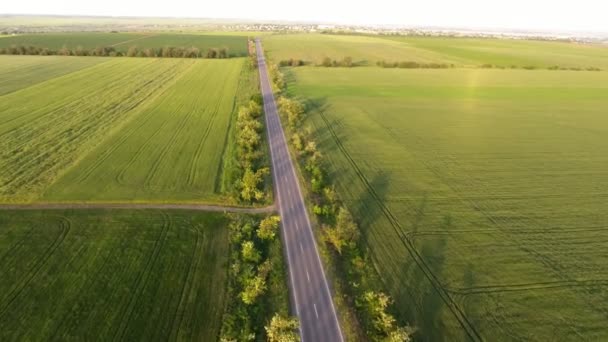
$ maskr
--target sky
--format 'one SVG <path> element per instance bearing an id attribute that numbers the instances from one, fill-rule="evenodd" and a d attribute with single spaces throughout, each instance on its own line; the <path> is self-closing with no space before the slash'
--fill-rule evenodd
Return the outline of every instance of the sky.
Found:
<path id="1" fill-rule="evenodd" d="M 303 1 L 271 0 L 254 1 L 250 0 L 173 0 L 169 1 L 117 0 L 25 0 L 11 1 L 7 0 L 0 3 L 0 14 L 48 14 L 71 15 L 126 16 L 158 16 L 212 18 L 233 18 L 267 20 L 309 21 L 348 24 L 371 24 L 413 26 L 544 30 L 608 32 L 608 0 L 602 0 L 400 0 L 375 0 L 371 1 L 349 0 L 307 0 Z"/>

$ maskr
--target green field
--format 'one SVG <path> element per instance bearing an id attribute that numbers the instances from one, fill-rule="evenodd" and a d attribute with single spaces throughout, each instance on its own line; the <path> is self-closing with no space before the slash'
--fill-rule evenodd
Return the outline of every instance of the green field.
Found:
<path id="1" fill-rule="evenodd" d="M 220 177 L 220 167 L 226 140 L 239 74 L 243 65 L 242 60 L 199 63 L 194 64 L 160 97 L 149 105 L 121 130 L 90 153 L 51 186 L 41 199 L 50 201 L 73 200 L 114 201 L 118 200 L 175 201 L 213 199 L 216 194 L 216 183 Z"/>
<path id="2" fill-rule="evenodd" d="M 608 239 L 608 134 L 608 72 L 543 71 L 467 69 L 431 70 L 402 70 L 371 68 L 325 68 L 303 67 L 291 69 L 289 93 L 308 100 L 313 109 L 303 127 L 310 126 L 327 163 L 330 178 L 362 227 L 364 243 L 385 289 L 395 298 L 394 308 L 399 318 L 417 327 L 417 338 L 430 341 L 487 340 L 497 341 L 608 340 L 608 279 L 606 275 Z"/>
<path id="3" fill-rule="evenodd" d="M 318 64 L 326 57 L 339 60 L 347 56 L 351 56 L 356 64 L 372 65 L 379 61 L 414 61 L 422 63 L 446 63 L 461 67 L 479 66 L 485 64 L 506 67 L 516 66 L 520 68 L 526 66 L 545 68 L 553 66 L 586 68 L 591 67 L 608 69 L 608 46 L 586 45 L 574 43 L 499 39 L 419 37 L 402 37 L 317 34 L 268 35 L 264 40 L 264 45 L 270 57 L 276 61 L 294 58 Z"/>
<path id="4" fill-rule="evenodd" d="M 224 309 L 228 254 L 228 239 L 227 220 L 223 215 L 183 211 L 139 211 L 133 210 L 101 211 L 82 210 L 70 211 L 15 211 L 1 212 L 0 225 L 0 339 L 5 341 L 26 340 L 184 340 L 211 341 L 217 338 Z"/>
<path id="5" fill-rule="evenodd" d="M 218 60 L 164 59 L 123 59 L 117 58 L 1 96 L 0 103 L 0 202 L 27 202 L 37 200 L 162 201 L 219 201 L 215 186 L 221 172 L 221 158 L 226 139 L 243 59 Z"/>
<path id="6" fill-rule="evenodd" d="M 80 46 L 85 49 L 92 49 L 98 47 L 114 47 L 117 51 L 126 52 L 131 45 L 140 48 L 160 48 L 169 46 L 174 47 L 195 47 L 205 51 L 210 48 L 228 48 L 230 56 L 247 56 L 247 36 L 243 35 L 186 34 L 162 33 L 79 33 L 53 33 L 16 35 L 0 40 L 0 48 L 5 48 L 15 45 L 33 46 L 41 48 L 48 48 L 54 50 L 60 49 L 64 46 L 70 49 L 74 49 Z"/>
<path id="7" fill-rule="evenodd" d="M 47 56 L 43 57 L 31 56 L 2 56 L 0 60 L 2 63 L 0 66 L 0 96 L 35 84 L 98 64 L 107 60 L 103 58 L 89 59 L 67 57 L 69 59 L 61 58 L 65 56 Z"/>

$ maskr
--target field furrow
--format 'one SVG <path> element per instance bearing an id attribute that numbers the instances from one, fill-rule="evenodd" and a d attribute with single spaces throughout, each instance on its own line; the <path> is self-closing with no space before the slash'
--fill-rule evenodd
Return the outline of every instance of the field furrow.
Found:
<path id="1" fill-rule="evenodd" d="M 140 110 L 135 119 L 92 151 L 47 190 L 42 198 L 48 201 L 151 201 L 155 202 L 184 201 L 193 202 L 198 201 L 213 202 L 220 201 L 221 194 L 216 193 L 215 184 L 221 172 L 220 168 L 223 148 L 230 124 L 233 102 L 237 88 L 239 75 L 243 66 L 243 59 L 228 60 L 197 60 L 156 99 Z"/>

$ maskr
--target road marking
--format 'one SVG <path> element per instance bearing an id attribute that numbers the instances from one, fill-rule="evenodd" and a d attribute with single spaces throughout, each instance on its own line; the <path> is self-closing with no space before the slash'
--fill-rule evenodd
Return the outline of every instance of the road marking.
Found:
<path id="1" fill-rule="evenodd" d="M 302 243 L 300 241 L 300 247 L 302 254 L 304 252 L 303 249 Z"/>
<path id="2" fill-rule="evenodd" d="M 309 284 L 310 282 L 310 276 L 308 271 L 306 268 L 306 273 Z"/>
<path id="3" fill-rule="evenodd" d="M 299 225 L 296 223 L 298 222 L 295 223 L 296 229 L 297 230 L 299 231 L 300 229 Z"/>
<path id="4" fill-rule="evenodd" d="M 317 319 L 319 318 L 318 312 L 317 309 L 316 304 L 313 303 L 314 309 Z"/>

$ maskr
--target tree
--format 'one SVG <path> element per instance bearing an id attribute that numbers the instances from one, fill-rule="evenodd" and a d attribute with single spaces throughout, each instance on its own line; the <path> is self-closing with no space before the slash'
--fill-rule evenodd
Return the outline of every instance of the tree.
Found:
<path id="1" fill-rule="evenodd" d="M 264 276 L 258 275 L 254 277 L 245 281 L 244 288 L 241 294 L 241 298 L 245 304 L 250 305 L 254 303 L 259 296 L 263 294 L 266 289 L 266 282 Z"/>
<path id="2" fill-rule="evenodd" d="M 351 67 L 353 66 L 352 57 L 348 56 L 346 58 L 345 56 L 342 62 L 342 66 L 347 67 Z"/>
<path id="3" fill-rule="evenodd" d="M 207 58 L 217 58 L 218 54 L 218 50 L 214 48 L 209 48 L 206 55 Z"/>
<path id="4" fill-rule="evenodd" d="M 258 237 L 263 240 L 273 240 L 276 235 L 276 232 L 278 229 L 280 221 L 280 217 L 276 215 L 272 215 L 265 218 L 260 222 L 259 228 L 257 232 Z"/>
<path id="5" fill-rule="evenodd" d="M 396 327 L 391 331 L 385 339 L 383 339 L 383 342 L 410 342 L 412 338 L 411 337 L 411 336 L 413 332 L 411 328 L 409 327 Z"/>
<path id="6" fill-rule="evenodd" d="M 249 262 L 256 263 L 261 259 L 261 255 L 259 251 L 255 248 L 255 244 L 251 241 L 244 241 L 241 246 L 241 253 L 243 260 Z"/>
<path id="7" fill-rule="evenodd" d="M 336 227 L 328 227 L 324 230 L 325 234 L 325 238 L 328 243 L 334 247 L 339 254 L 342 254 L 343 248 L 346 247 L 354 248 L 358 239 L 359 239 L 360 233 L 357 226 L 352 217 L 351 213 L 346 208 L 340 207 L 336 220 Z"/>
<path id="8" fill-rule="evenodd" d="M 292 136 L 292 144 L 296 150 L 297 151 L 299 152 L 302 151 L 303 147 L 303 143 L 301 135 L 297 133 L 294 133 Z"/>
<path id="9" fill-rule="evenodd" d="M 128 50 L 126 55 L 128 56 L 126 57 L 136 57 L 138 53 L 139 52 L 137 47 L 133 46 L 130 46 Z"/>
<path id="10" fill-rule="evenodd" d="M 68 56 L 72 55 L 71 51 L 65 45 L 56 53 L 59 55 Z"/>
<path id="11" fill-rule="evenodd" d="M 258 189 L 258 185 L 262 183 L 265 175 L 267 175 L 269 172 L 268 168 L 261 168 L 255 172 L 250 168 L 246 168 L 243 178 L 241 182 L 241 196 L 243 200 L 247 201 L 258 200 L 262 200 L 265 196 L 264 192 Z"/>
<path id="12" fill-rule="evenodd" d="M 228 58 L 229 56 L 228 52 L 228 48 L 224 47 L 220 49 L 219 48 L 218 54 L 218 58 Z"/>
<path id="13" fill-rule="evenodd" d="M 269 325 L 265 326 L 267 337 L 269 342 L 297 342 L 301 340 L 297 332 L 299 325 L 299 323 L 296 318 L 284 317 L 278 313 L 273 316 Z"/>
<path id="14" fill-rule="evenodd" d="M 326 67 L 330 67 L 332 66 L 332 62 L 331 58 L 327 57 L 325 57 L 322 62 L 322 66 Z"/>

